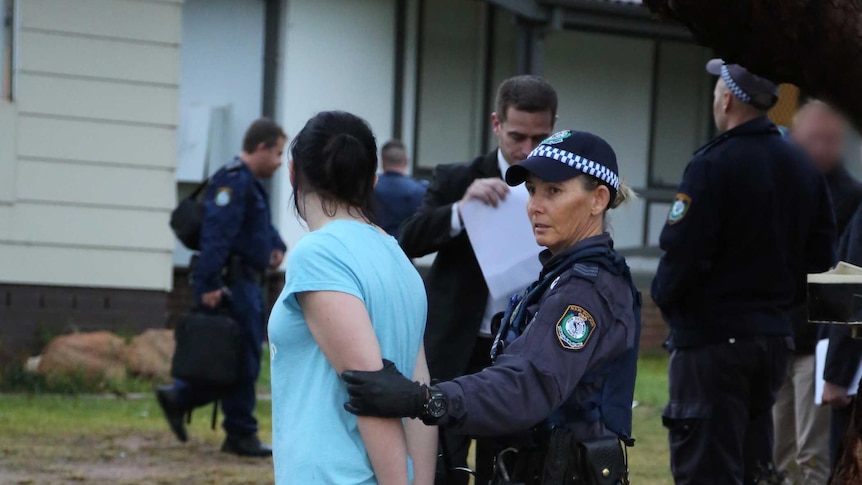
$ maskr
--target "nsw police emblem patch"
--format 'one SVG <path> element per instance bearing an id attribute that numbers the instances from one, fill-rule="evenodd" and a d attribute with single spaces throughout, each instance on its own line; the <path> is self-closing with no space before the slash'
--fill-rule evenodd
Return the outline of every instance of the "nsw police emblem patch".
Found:
<path id="1" fill-rule="evenodd" d="M 681 193 L 677 193 L 675 201 L 671 207 L 668 216 L 668 223 L 672 225 L 683 219 L 687 212 L 691 204 L 691 199 L 688 195 Z"/>
<path id="2" fill-rule="evenodd" d="M 565 130 L 556 133 L 544 140 L 541 144 L 545 145 L 556 144 L 561 142 L 567 138 L 571 136 L 572 132 L 569 130 Z"/>
<path id="3" fill-rule="evenodd" d="M 596 322 L 590 313 L 582 307 L 575 305 L 569 305 L 558 322 L 556 328 L 556 334 L 561 345 L 564 349 L 571 350 L 580 350 L 585 347 L 596 327 Z"/>
<path id="4" fill-rule="evenodd" d="M 221 187 L 217 189 L 215 197 L 215 204 L 220 207 L 228 205 L 231 201 L 232 191 L 230 187 Z"/>

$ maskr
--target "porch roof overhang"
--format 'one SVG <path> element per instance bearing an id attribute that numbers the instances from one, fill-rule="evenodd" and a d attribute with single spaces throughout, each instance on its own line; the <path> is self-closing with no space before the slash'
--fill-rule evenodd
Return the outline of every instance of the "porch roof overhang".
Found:
<path id="1" fill-rule="evenodd" d="M 680 24 L 656 20 L 640 0 L 486 0 L 492 5 L 508 10 L 524 21 L 542 25 L 555 30 L 563 29 L 584 30 L 643 37 L 694 42 L 693 37 L 687 29 Z"/>

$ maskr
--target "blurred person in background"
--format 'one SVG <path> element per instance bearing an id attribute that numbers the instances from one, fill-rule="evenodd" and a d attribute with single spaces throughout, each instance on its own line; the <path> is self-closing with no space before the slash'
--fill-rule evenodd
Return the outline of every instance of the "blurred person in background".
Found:
<path id="1" fill-rule="evenodd" d="M 827 354 L 823 371 L 824 387 L 822 399 L 824 404 L 829 405 L 831 409 L 831 427 L 829 442 L 831 464 L 835 466 L 842 454 L 843 442 L 852 421 L 854 404 L 857 389 L 850 388 L 855 384 L 853 380 L 862 360 L 862 340 L 852 338 L 849 325 L 824 325 L 820 331 L 820 337 L 829 339 Z M 862 267 L 862 205 L 859 205 L 844 232 L 839 245 L 839 260 Z M 853 178 L 848 173 L 846 178 Z M 846 186 L 854 186 L 847 182 Z M 859 152 L 862 154 L 862 145 Z"/>
<path id="2" fill-rule="evenodd" d="M 794 484 L 825 484 L 830 471 L 829 440 L 830 413 L 828 408 L 815 405 L 815 349 L 818 338 L 818 327 L 808 322 L 808 313 L 804 293 L 789 315 L 793 325 L 795 350 L 788 366 L 787 375 L 779 392 L 773 412 L 775 432 L 775 458 L 778 469 Z M 842 161 L 847 129 L 846 123 L 840 115 L 822 101 L 810 101 L 801 107 L 794 119 L 790 137 L 809 157 L 814 166 L 826 177 L 836 218 L 837 234 L 842 234 L 862 196 L 862 187 L 845 169 Z"/>
<path id="3" fill-rule="evenodd" d="M 375 210 L 379 226 L 391 235 L 397 237 L 400 226 L 408 218 L 414 214 L 421 204 L 427 187 L 427 183 L 420 182 L 410 177 L 407 172 L 409 162 L 406 148 L 400 140 L 390 140 L 381 147 L 381 163 L 383 172 L 379 177 L 374 190 L 376 205 Z"/>

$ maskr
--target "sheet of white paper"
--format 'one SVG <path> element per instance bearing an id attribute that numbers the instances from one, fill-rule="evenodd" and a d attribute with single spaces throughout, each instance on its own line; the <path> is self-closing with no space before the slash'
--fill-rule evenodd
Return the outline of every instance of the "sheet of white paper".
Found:
<path id="1" fill-rule="evenodd" d="M 531 225 L 526 212 L 528 194 L 523 185 L 511 189 L 506 199 L 495 208 L 476 201 L 469 202 L 463 206 L 461 213 L 465 229 L 470 240 L 491 295 L 494 299 L 507 298 L 523 289 L 538 278 L 541 267 L 538 256 L 542 248 L 536 244 Z"/>
<path id="2" fill-rule="evenodd" d="M 824 386 L 824 373 L 829 341 L 828 339 L 822 339 L 817 343 L 815 351 L 815 405 L 822 405 L 822 397 Z M 852 381 L 848 387 L 850 395 L 855 395 L 859 386 L 859 383 L 862 378 L 862 361 Z"/>

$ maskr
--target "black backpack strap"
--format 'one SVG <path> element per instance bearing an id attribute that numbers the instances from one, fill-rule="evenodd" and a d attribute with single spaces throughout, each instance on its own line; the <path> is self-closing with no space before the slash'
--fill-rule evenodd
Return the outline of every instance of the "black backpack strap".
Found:
<path id="1" fill-rule="evenodd" d="M 209 185 L 211 178 L 207 178 L 197 186 L 193 192 L 188 196 L 188 198 L 193 199 L 197 199 L 197 198 L 204 189 Z"/>

